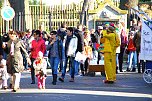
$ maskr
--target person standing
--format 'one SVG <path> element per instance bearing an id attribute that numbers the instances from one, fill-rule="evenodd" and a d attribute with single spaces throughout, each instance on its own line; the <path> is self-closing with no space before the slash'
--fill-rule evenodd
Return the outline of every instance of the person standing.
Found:
<path id="1" fill-rule="evenodd" d="M 140 62 L 139 56 L 140 52 L 141 38 L 141 26 L 136 26 L 135 29 L 136 27 L 136 31 L 133 39 L 133 43 L 136 48 L 137 57 L 137 61 L 138 73 L 141 73 L 141 69 L 140 66 L 141 68 L 140 64 L 142 64 L 142 73 L 143 73 L 145 69 L 145 65 L 144 60 L 141 60 Z"/>
<path id="2" fill-rule="evenodd" d="M 26 58 L 28 63 L 31 64 L 31 62 L 28 54 L 26 50 L 24 45 L 21 40 L 17 38 L 17 36 L 16 32 L 11 30 L 10 32 L 9 30 L 9 36 L 10 40 L 8 41 L 7 45 L 3 46 L 4 50 L 8 53 L 7 62 L 7 72 L 13 77 L 12 84 L 13 90 L 11 91 L 16 92 L 18 90 L 21 76 L 21 72 L 24 70 L 23 61 L 22 53 L 24 54 Z"/>
<path id="3" fill-rule="evenodd" d="M 128 40 L 126 32 L 123 28 L 121 31 L 121 36 L 120 34 L 121 39 L 120 52 L 118 57 L 119 61 L 119 71 L 122 72 L 123 72 L 123 65 L 122 67 L 123 62 L 124 52 L 128 42 Z"/>
<path id="4" fill-rule="evenodd" d="M 103 53 L 104 51 L 104 65 L 106 77 L 106 78 L 107 79 L 102 82 L 110 84 L 114 83 L 115 79 L 116 81 L 116 49 L 117 47 L 120 43 L 119 39 L 117 43 L 117 35 L 118 34 L 114 33 L 115 29 L 114 27 L 110 26 L 108 29 L 103 31 L 103 39 L 102 37 L 100 41 L 103 43 L 104 48 Z"/>
<path id="5" fill-rule="evenodd" d="M 64 54 L 63 43 L 61 39 L 59 37 L 58 39 L 57 32 L 55 31 L 51 31 L 50 35 L 51 33 L 51 37 L 50 44 L 47 46 L 47 50 L 49 50 L 49 56 L 50 62 L 52 69 L 52 73 L 53 79 L 52 84 L 55 85 L 56 85 L 57 80 L 58 68 L 59 63 L 62 62 L 63 62 L 64 58 Z M 64 63 L 60 63 L 62 64 Z"/>
<path id="6" fill-rule="evenodd" d="M 100 42 L 100 38 L 102 37 L 103 26 L 98 26 L 98 29 L 96 31 L 96 40 L 98 41 L 95 41 L 99 44 L 103 44 Z M 101 56 L 99 51 L 98 53 L 97 62 L 98 65 L 99 63 L 100 59 L 101 61 Z"/>
<path id="7" fill-rule="evenodd" d="M 67 30 L 67 35 L 65 37 L 63 44 L 65 51 L 65 60 L 66 62 L 68 58 L 68 56 L 71 62 L 70 68 L 71 74 L 70 72 L 71 78 L 69 81 L 70 82 L 74 82 L 75 69 L 74 62 L 75 54 L 76 54 L 78 38 L 74 35 L 73 30 L 73 28 L 72 27 L 68 27 Z M 65 63 L 64 68 L 63 67 L 61 78 L 60 76 L 59 81 L 64 82 L 65 75 L 66 71 L 67 63 Z"/>
<path id="8" fill-rule="evenodd" d="M 83 29 L 83 25 L 79 24 L 77 27 L 77 28 L 74 33 L 78 40 L 77 44 L 78 42 L 77 47 L 76 54 L 78 52 L 83 53 L 84 49 L 84 39 L 82 31 Z M 75 74 L 78 75 L 79 68 L 80 64 L 79 62 L 74 60 L 75 62 L 74 66 L 75 64 Z M 81 65 L 82 65 L 82 64 L 81 63 Z"/>
<path id="9" fill-rule="evenodd" d="M 44 54 L 46 50 L 45 42 L 41 36 L 41 32 L 38 30 L 37 29 L 34 33 L 34 39 L 31 43 L 30 47 L 31 49 L 30 48 L 31 52 L 31 63 L 32 61 L 31 70 L 31 75 L 32 83 L 30 84 L 35 84 L 35 70 L 33 66 L 33 63 L 37 56 L 38 56 L 38 52 L 40 51 Z"/>

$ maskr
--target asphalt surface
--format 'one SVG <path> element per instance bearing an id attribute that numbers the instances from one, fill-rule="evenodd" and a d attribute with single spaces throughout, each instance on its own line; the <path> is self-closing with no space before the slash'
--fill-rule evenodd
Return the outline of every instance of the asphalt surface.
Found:
<path id="1" fill-rule="evenodd" d="M 75 82 L 69 82 L 70 77 L 68 73 L 67 73 L 64 84 L 63 82 L 57 81 L 57 85 L 53 85 L 51 84 L 52 80 L 51 72 L 52 71 L 48 70 L 48 75 L 46 81 L 46 88 L 47 89 L 43 90 L 38 89 L 37 84 L 30 84 L 31 82 L 30 76 L 30 72 L 28 71 L 23 72 L 20 84 L 20 90 L 16 92 L 11 92 L 11 89 L 4 90 L 0 90 L 0 101 L 51 101 L 62 101 L 60 100 L 67 101 L 102 101 L 100 100 L 107 101 L 152 101 L 152 84 L 147 84 L 143 79 L 143 74 L 128 72 L 118 73 L 117 76 L 117 81 L 113 84 L 105 84 L 101 81 L 105 79 L 105 77 L 101 76 L 100 73 L 96 73 L 96 77 L 82 76 L 76 76 L 75 78 Z M 59 75 L 60 77 L 60 72 Z"/>

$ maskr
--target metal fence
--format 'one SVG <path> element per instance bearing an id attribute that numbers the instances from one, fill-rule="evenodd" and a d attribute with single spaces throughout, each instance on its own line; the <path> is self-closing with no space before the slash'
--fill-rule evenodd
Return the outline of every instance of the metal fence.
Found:
<path id="1" fill-rule="evenodd" d="M 51 30 L 57 30 L 61 24 L 62 23 L 64 22 L 65 23 L 69 26 L 77 26 L 77 25 L 80 21 L 80 17 L 82 9 L 83 2 L 79 2 L 81 3 L 75 4 L 75 3 L 63 5 L 54 5 L 50 6 L 44 5 L 27 5 L 30 7 L 26 7 L 24 8 L 29 8 L 24 11 L 25 12 L 20 12 L 16 13 L 14 19 L 10 21 L 6 25 L 6 21 L 5 21 L 0 17 L 0 33 L 5 33 L 7 28 L 6 27 L 6 26 L 10 28 L 15 29 L 13 30 L 26 31 L 28 29 L 38 29 L 40 25 L 42 25 L 44 26 L 44 30 L 49 32 Z M 96 2 L 93 2 L 94 9 L 96 9 L 98 6 L 98 2 L 94 1 Z M 119 0 L 113 0 L 115 5 L 118 6 L 118 4 Z M 118 2 L 115 2 L 116 1 Z"/>
<path id="2" fill-rule="evenodd" d="M 61 24 L 62 23 L 64 22 L 65 23 L 69 26 L 76 26 L 80 21 L 80 14 L 82 6 L 82 3 L 78 4 L 76 4 L 72 3 L 74 4 L 60 5 L 47 6 L 45 5 L 30 5 L 29 7 L 29 11 L 21 12 L 15 14 L 15 16 L 12 21 L 9 21 L 9 28 L 11 28 L 15 30 L 25 31 L 27 29 L 38 29 L 40 25 L 42 25 L 44 26 L 44 30 L 48 31 L 53 30 L 57 30 Z M 0 16 L 0 31 L 1 33 L 5 33 L 6 29 L 6 21 L 4 21 Z"/>

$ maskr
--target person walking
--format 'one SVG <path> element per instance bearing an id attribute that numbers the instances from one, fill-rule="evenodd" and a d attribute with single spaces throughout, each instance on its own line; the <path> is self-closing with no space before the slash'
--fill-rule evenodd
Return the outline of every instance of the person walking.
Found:
<path id="1" fill-rule="evenodd" d="M 40 51 L 39 50 L 38 55 L 36 59 L 33 64 L 34 70 L 35 68 L 35 72 L 38 82 L 37 81 L 38 84 L 38 88 L 41 89 L 45 89 L 45 82 L 47 73 L 46 69 L 47 67 L 47 63 L 43 56 L 43 53 Z"/>
<path id="2" fill-rule="evenodd" d="M 75 69 L 74 62 L 75 54 L 76 54 L 78 38 L 74 35 L 73 30 L 73 28 L 72 27 L 68 27 L 67 30 L 67 35 L 65 37 L 63 44 L 65 51 L 65 60 L 66 62 L 68 58 L 68 56 L 71 62 L 70 68 L 71 74 L 70 72 L 71 78 L 69 81 L 70 82 L 74 82 Z M 63 67 L 61 78 L 60 76 L 59 81 L 64 82 L 65 75 L 66 71 L 67 63 L 65 63 L 64 68 Z"/>
<path id="3" fill-rule="evenodd" d="M 37 56 L 38 56 L 38 52 L 40 51 L 44 54 L 46 50 L 45 42 L 41 36 L 41 32 L 38 30 L 37 29 L 34 33 L 34 39 L 31 43 L 30 45 L 31 55 L 31 63 L 32 61 L 31 70 L 31 77 L 32 81 L 31 84 L 35 84 L 35 70 L 33 66 L 33 63 Z"/>
<path id="4" fill-rule="evenodd" d="M 15 31 L 11 30 L 10 32 L 9 30 L 9 36 L 10 40 L 9 40 L 7 45 L 3 46 L 4 50 L 8 53 L 7 62 L 7 72 L 11 75 L 13 79 L 12 80 L 12 86 L 13 90 L 11 91 L 16 92 L 19 88 L 21 86 L 19 86 L 21 75 L 21 71 L 22 73 L 24 69 L 23 62 L 23 58 L 22 53 L 24 54 L 26 58 L 28 63 L 31 64 L 31 62 L 28 54 L 23 43 L 22 42 L 18 37 L 17 39 L 17 35 Z"/>
<path id="5" fill-rule="evenodd" d="M 57 80 L 58 68 L 59 63 L 62 62 L 63 62 L 64 58 L 64 54 L 63 43 L 61 39 L 59 37 L 58 39 L 57 32 L 55 31 L 51 31 L 50 35 L 51 33 L 51 39 L 49 45 L 47 46 L 47 50 L 49 50 L 49 57 L 52 70 L 53 81 L 52 82 L 53 85 L 56 85 Z M 62 64 L 64 63 L 60 63 Z"/>

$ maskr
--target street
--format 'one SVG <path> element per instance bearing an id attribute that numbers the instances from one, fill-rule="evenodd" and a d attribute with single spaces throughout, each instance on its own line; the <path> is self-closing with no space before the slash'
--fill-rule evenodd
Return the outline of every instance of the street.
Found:
<path id="1" fill-rule="evenodd" d="M 46 80 L 46 88 L 45 90 L 41 90 L 37 88 L 37 84 L 31 85 L 30 74 L 30 72 L 26 72 L 28 71 L 22 73 L 21 83 L 20 87 L 21 89 L 15 93 L 11 92 L 11 90 L 10 89 L 6 90 L 0 90 L 0 101 L 43 101 L 41 100 L 48 101 L 50 100 L 55 101 L 62 101 L 60 100 L 67 101 L 87 101 L 85 100 L 92 101 L 102 101 L 100 100 L 107 101 L 123 101 L 121 100 L 128 101 L 152 101 L 152 84 L 147 84 L 143 79 L 141 74 L 129 72 L 125 72 L 117 74 L 117 81 L 113 84 L 105 84 L 101 81 L 105 79 L 105 77 L 101 77 L 100 73 L 96 73 L 96 77 L 82 76 L 76 76 L 75 81 L 76 82 L 69 82 L 69 74 L 67 73 L 65 80 L 65 82 L 63 83 L 59 81 L 58 80 L 57 85 L 51 85 L 52 79 L 50 70 L 48 70 L 48 76 Z"/>

